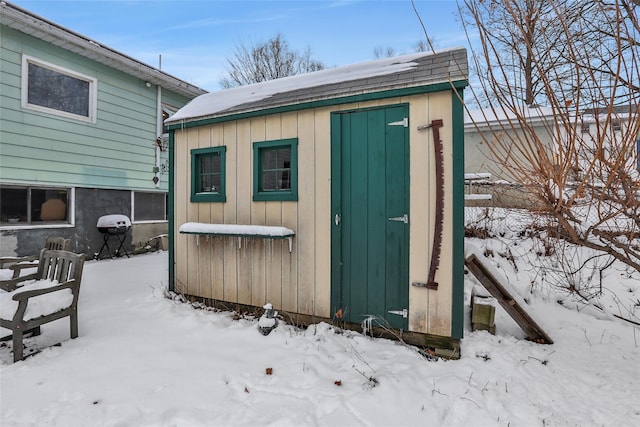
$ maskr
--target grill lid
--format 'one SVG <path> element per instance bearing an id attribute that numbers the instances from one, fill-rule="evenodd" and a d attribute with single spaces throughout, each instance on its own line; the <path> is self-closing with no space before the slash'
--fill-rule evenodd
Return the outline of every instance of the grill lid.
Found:
<path id="1" fill-rule="evenodd" d="M 100 217 L 97 222 L 97 228 L 127 228 L 131 226 L 131 222 L 129 218 L 125 215 L 119 214 L 112 214 L 106 215 Z"/>

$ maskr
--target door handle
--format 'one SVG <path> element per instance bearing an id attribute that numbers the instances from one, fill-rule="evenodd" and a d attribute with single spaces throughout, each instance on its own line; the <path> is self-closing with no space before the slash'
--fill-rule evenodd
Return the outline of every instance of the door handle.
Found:
<path id="1" fill-rule="evenodd" d="M 409 222 L 409 219 L 408 214 L 405 213 L 403 216 L 393 217 L 389 217 L 388 220 L 391 221 L 402 222 L 406 224 L 410 223 Z"/>
<path id="2" fill-rule="evenodd" d="M 339 226 L 341 221 L 341 215 L 339 214 L 335 214 L 334 221 L 336 226 Z"/>

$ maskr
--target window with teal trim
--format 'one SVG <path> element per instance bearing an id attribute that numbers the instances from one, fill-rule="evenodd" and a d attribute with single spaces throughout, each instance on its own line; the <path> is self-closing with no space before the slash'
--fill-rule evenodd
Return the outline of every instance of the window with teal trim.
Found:
<path id="1" fill-rule="evenodd" d="M 298 142 L 297 138 L 279 140 L 255 142 L 253 146 L 254 158 L 254 182 L 253 201 L 298 201 L 297 172 L 297 148 Z"/>
<path id="2" fill-rule="evenodd" d="M 225 172 L 226 146 L 197 149 L 191 150 L 191 202 L 226 202 Z"/>

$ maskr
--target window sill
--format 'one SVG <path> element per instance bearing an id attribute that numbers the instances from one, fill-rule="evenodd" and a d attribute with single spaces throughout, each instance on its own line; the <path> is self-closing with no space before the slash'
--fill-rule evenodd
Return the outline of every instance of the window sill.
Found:
<path id="1" fill-rule="evenodd" d="M 49 223 L 50 224 L 29 224 L 7 225 L 9 224 L 0 225 L 0 231 L 16 230 L 37 229 L 43 229 L 66 228 L 71 228 L 75 227 L 75 224 L 66 223 L 60 224 Z"/>
<path id="2" fill-rule="evenodd" d="M 217 193 L 197 193 L 191 195 L 190 201 L 193 203 L 210 202 L 218 202 L 222 203 L 226 202 L 226 195 L 221 194 Z"/>
<path id="3" fill-rule="evenodd" d="M 262 192 L 254 194 L 253 201 L 298 201 L 298 197 L 297 193 L 291 192 L 279 192 L 273 191 L 275 192 Z"/>

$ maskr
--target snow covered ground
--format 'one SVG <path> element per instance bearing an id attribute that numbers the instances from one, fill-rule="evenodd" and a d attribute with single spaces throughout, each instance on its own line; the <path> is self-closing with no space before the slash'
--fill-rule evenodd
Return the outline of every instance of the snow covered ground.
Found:
<path id="1" fill-rule="evenodd" d="M 416 349 L 400 343 L 342 331 L 323 323 L 301 330 L 282 323 L 266 337 L 257 332 L 257 319 L 234 319 L 231 314 L 200 309 L 163 297 L 167 281 L 167 253 L 155 253 L 117 260 L 89 261 L 85 266 L 80 304 L 80 337 L 69 341 L 67 318 L 44 326 L 42 336 L 27 339 L 27 352 L 43 348 L 41 352 L 13 365 L 10 344 L 0 348 L 0 423 L 3 427 L 32 426 L 421 426 L 640 426 L 640 328 L 579 304 L 560 293 L 530 287 L 540 279 L 539 269 L 533 268 L 535 242 L 523 238 L 518 245 L 499 239 L 469 239 L 470 243 L 489 250 L 491 263 L 505 272 L 511 285 L 526 295 L 529 313 L 556 342 L 550 346 L 529 343 L 515 323 L 499 308 L 496 313 L 497 335 L 470 331 L 468 311 L 460 361 L 426 360 Z M 610 270 L 605 282 L 613 305 L 634 311 L 634 300 L 640 296 L 640 278 L 620 269 Z M 466 275 L 466 301 L 471 287 L 478 282 Z M 497 255 L 509 248 L 516 261 Z M 44 347 L 62 340 L 61 346 Z"/>

